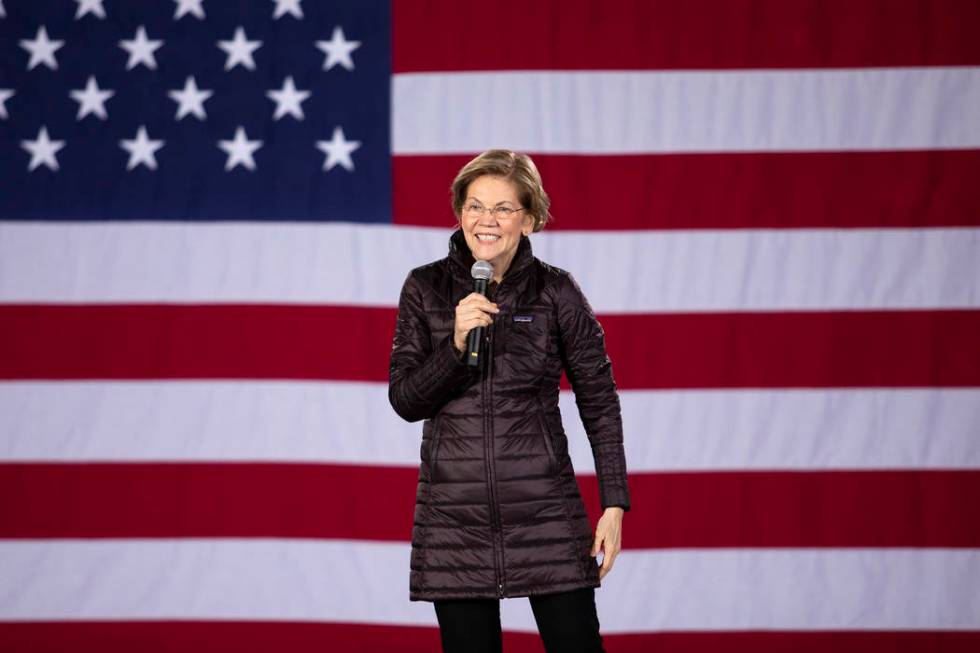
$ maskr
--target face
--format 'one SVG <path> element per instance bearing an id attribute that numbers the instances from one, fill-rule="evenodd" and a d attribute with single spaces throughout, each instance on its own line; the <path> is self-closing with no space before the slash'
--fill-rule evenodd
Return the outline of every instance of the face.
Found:
<path id="1" fill-rule="evenodd" d="M 474 259 L 488 261 L 494 266 L 495 278 L 500 278 L 509 266 L 518 247 L 522 235 L 530 235 L 533 227 L 533 220 L 526 210 L 516 210 L 523 208 L 518 199 L 518 189 L 514 183 L 501 177 L 485 175 L 474 180 L 469 185 L 460 218 L 461 228 Z M 516 211 L 507 216 L 503 215 L 508 211 L 492 212 L 486 211 L 482 215 L 467 208 L 475 206 L 489 209 L 503 207 Z"/>

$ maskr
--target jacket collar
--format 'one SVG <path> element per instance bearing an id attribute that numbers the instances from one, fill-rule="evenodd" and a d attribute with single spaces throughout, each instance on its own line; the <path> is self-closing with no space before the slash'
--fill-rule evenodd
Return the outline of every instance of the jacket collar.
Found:
<path id="1" fill-rule="evenodd" d="M 471 268 L 475 261 L 465 239 L 462 229 L 457 228 L 449 238 L 449 258 L 453 269 L 457 276 L 462 276 L 466 281 L 471 281 Z M 526 273 L 533 259 L 529 237 L 522 235 L 513 259 L 501 283 L 509 284 L 521 277 Z"/>

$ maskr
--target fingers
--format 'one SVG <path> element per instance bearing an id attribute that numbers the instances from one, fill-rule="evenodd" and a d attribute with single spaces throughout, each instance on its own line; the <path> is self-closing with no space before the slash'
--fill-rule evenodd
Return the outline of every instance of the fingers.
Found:
<path id="1" fill-rule="evenodd" d="M 599 579 L 602 580 L 605 576 L 613 568 L 614 560 L 616 556 L 612 554 L 605 555 L 601 566 L 599 570 Z"/>
<path id="2" fill-rule="evenodd" d="M 496 313 L 500 311 L 496 303 L 490 302 L 484 295 L 474 292 L 472 292 L 461 300 L 458 305 L 459 307 L 466 306 L 472 306 L 489 313 Z"/>
<path id="3" fill-rule="evenodd" d="M 471 293 L 460 301 L 456 308 L 456 324 L 457 330 L 469 330 L 478 326 L 489 326 L 492 322 L 492 315 L 499 313 L 499 308 L 496 304 L 491 302 L 485 297 L 477 293 Z"/>
<path id="4" fill-rule="evenodd" d="M 619 551 L 619 547 L 608 546 L 608 543 L 604 543 L 607 544 L 603 551 L 603 559 L 599 571 L 599 575 L 600 581 L 613 567 L 614 563 Z"/>
<path id="5" fill-rule="evenodd" d="M 603 559 L 599 571 L 599 576 L 600 580 L 612 569 L 615 559 L 621 548 L 618 533 L 614 532 L 608 532 L 608 529 L 601 528 L 597 528 L 590 555 L 595 558 L 601 549 L 603 552 Z"/>
<path id="6" fill-rule="evenodd" d="M 601 549 L 603 541 L 603 537 L 601 534 L 597 533 L 592 545 L 590 553 L 590 557 L 596 557 Z M 600 581 L 605 574 L 606 560 L 609 557 L 604 553 L 603 563 L 600 567 L 599 574 Z"/>
<path id="7" fill-rule="evenodd" d="M 463 298 L 457 305 L 455 310 L 454 343 L 458 350 L 463 350 L 467 336 L 472 329 L 479 327 L 489 327 L 493 323 L 492 315 L 500 312 L 499 307 L 484 296 L 474 292 Z"/>
<path id="8" fill-rule="evenodd" d="M 488 326 L 492 324 L 492 317 L 487 313 L 477 308 L 459 307 L 456 313 L 456 326 L 457 330 L 469 330 L 478 326 Z"/>

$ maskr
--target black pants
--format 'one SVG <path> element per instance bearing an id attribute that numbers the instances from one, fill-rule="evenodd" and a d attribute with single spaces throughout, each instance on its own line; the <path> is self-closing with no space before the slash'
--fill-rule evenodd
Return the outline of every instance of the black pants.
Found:
<path id="1" fill-rule="evenodd" d="M 588 587 L 570 591 L 529 597 L 533 613 L 547 653 L 604 653 L 594 599 L 594 588 Z M 501 653 L 502 646 L 499 599 L 434 600 L 435 609 L 440 627 L 443 653 Z"/>

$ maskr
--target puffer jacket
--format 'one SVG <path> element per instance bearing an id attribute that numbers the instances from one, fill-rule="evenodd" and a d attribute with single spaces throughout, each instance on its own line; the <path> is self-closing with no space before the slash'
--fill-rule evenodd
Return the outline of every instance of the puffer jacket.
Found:
<path id="1" fill-rule="evenodd" d="M 452 345 L 456 304 L 472 290 L 471 266 L 474 261 L 460 229 L 451 235 L 449 256 L 411 271 L 402 289 L 390 363 L 389 400 L 396 412 L 407 421 L 423 420 L 410 569 L 410 600 L 516 597 L 600 586 L 595 558 L 590 556 L 593 534 L 574 475 L 558 405 L 560 375 L 564 370 L 572 386 L 595 461 L 602 507 L 630 507 L 619 404 L 602 330 L 582 292 L 568 273 L 534 258 L 528 238 L 523 236 L 510 268 L 499 285 L 491 282 L 487 296 L 502 309 L 484 335 L 482 367 L 469 368 Z"/>

